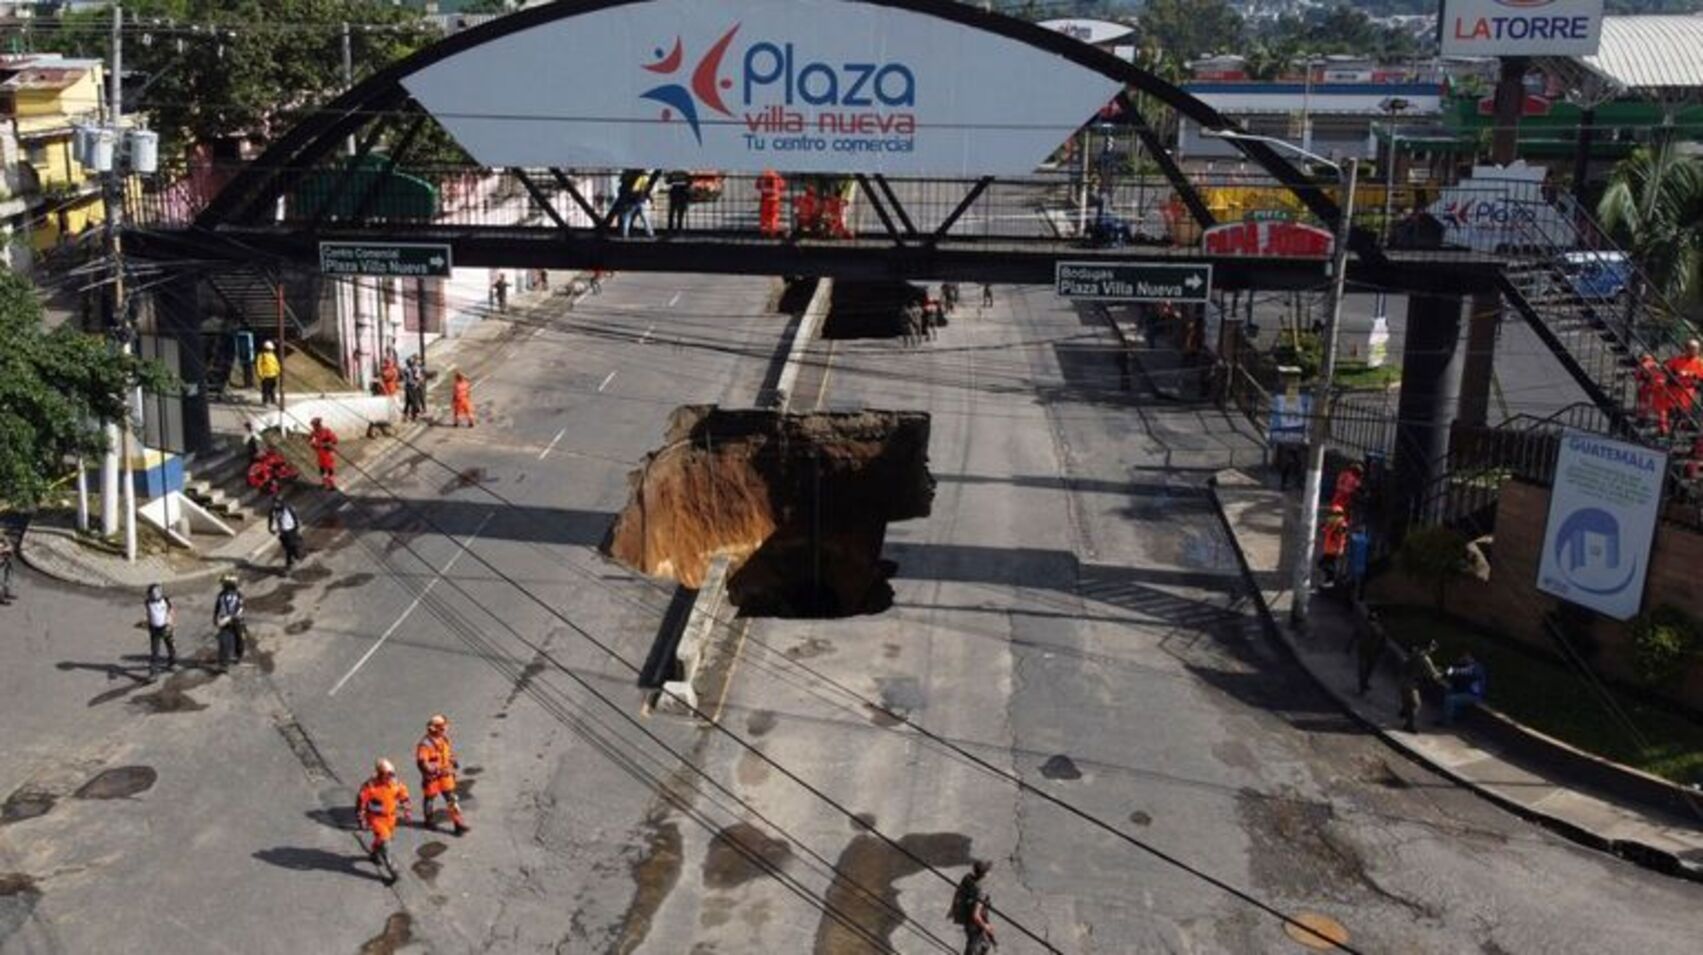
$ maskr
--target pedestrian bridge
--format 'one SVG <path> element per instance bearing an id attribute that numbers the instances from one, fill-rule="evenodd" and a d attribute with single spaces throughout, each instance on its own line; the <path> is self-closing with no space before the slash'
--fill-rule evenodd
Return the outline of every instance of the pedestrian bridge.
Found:
<path id="1" fill-rule="evenodd" d="M 1218 288 L 1318 288 L 1325 280 L 1327 255 L 1202 249 L 1201 233 L 1234 219 L 1213 190 L 1252 187 L 1272 197 L 1269 210 L 1334 233 L 1340 219 L 1333 172 L 1301 170 L 1264 141 L 1233 140 L 1245 159 L 1237 182 L 1185 172 L 1166 151 L 1154 123 L 1172 112 L 1209 129 L 1234 125 L 1203 102 L 1123 59 L 1037 25 L 948 0 L 848 0 L 819 4 L 742 0 L 708 7 L 679 0 L 563 0 L 498 18 L 391 65 L 306 117 L 253 162 L 236 168 L 185 168 L 143 184 L 128 197 L 127 252 L 149 258 L 314 270 L 322 240 L 448 243 L 456 265 L 1051 282 L 1057 262 L 1070 260 L 1211 262 Z M 1380 245 L 1387 205 L 1363 195 L 1351 244 L 1356 282 L 1399 289 L 1490 290 L 1496 261 L 1476 253 L 1385 254 Z M 649 172 L 651 234 L 620 229 L 620 169 Z M 677 192 L 664 181 L 669 170 L 700 170 L 694 188 Z M 1129 175 L 1136 168 L 1158 169 L 1151 181 Z M 780 170 L 784 185 L 763 181 L 768 169 Z"/>

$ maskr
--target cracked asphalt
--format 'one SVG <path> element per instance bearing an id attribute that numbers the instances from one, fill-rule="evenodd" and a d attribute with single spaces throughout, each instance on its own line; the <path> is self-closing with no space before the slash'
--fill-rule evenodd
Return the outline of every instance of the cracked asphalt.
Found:
<path id="1" fill-rule="evenodd" d="M 934 344 L 912 351 L 878 340 L 835 342 L 822 405 L 929 410 L 937 493 L 932 516 L 890 527 L 884 554 L 896 563 L 896 606 L 882 615 L 831 621 L 763 620 L 722 632 L 737 645 L 718 735 L 671 717 L 642 718 L 629 662 L 643 661 L 671 595 L 592 554 L 627 491 L 625 477 L 682 402 L 748 404 L 763 380 L 786 320 L 764 312 L 775 287 L 765 279 L 619 275 L 602 295 L 528 325 L 482 325 L 486 358 L 470 361 L 482 418 L 476 431 L 436 428 L 346 482 L 350 499 L 309 533 L 314 556 L 293 579 L 251 575 L 257 662 L 223 678 L 192 668 L 152 686 L 138 684 L 140 595 L 95 592 L 25 576 L 0 638 L 0 952 L 448 952 L 833 953 L 952 950 L 948 884 L 975 858 L 992 858 L 1003 952 L 1045 951 L 1013 922 L 1064 952 L 1301 952 L 1275 913 L 1328 915 L 1358 952 L 1692 952 L 1703 926 L 1700 887 L 1664 878 L 1533 828 L 1399 758 L 1353 726 L 1263 641 L 1200 482 L 1249 445 L 1246 427 L 1215 413 L 1159 403 L 1119 363 L 1109 330 L 1038 288 L 999 288 L 994 309 L 963 308 Z M 429 714 L 451 716 L 475 831 L 460 839 L 411 827 L 398 837 L 405 878 L 386 889 L 349 834 L 351 792 L 378 754 L 404 764 Z M 205 656 L 211 593 L 179 593 L 181 650 Z"/>

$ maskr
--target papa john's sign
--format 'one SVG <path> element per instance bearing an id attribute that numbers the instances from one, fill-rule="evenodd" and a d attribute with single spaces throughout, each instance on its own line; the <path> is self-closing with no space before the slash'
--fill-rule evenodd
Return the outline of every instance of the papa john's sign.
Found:
<path id="1" fill-rule="evenodd" d="M 1592 55 L 1598 51 L 1605 0 L 1444 0 L 1440 28 L 1441 54 L 1475 56 L 1547 56 Z"/>
<path id="2" fill-rule="evenodd" d="M 1292 258 L 1329 258 L 1334 247 L 1334 235 L 1328 230 L 1310 225 L 1279 220 L 1263 219 L 1215 226 L 1205 231 L 1202 240 L 1203 250 L 1208 254 L 1228 256 L 1250 256 Z"/>
<path id="3" fill-rule="evenodd" d="M 652 0 L 617 4 L 520 28 L 430 64 L 401 82 L 478 161 L 491 167 L 706 168 L 733 171 L 861 172 L 974 176 L 1029 173 L 1120 90 L 1118 82 L 1063 58 L 1002 36 L 918 12 L 854 0 Z"/>

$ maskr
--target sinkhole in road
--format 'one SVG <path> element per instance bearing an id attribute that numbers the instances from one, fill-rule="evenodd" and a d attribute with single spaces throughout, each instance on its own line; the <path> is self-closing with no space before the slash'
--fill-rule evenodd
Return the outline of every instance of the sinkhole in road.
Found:
<path id="1" fill-rule="evenodd" d="M 760 410 L 725 410 L 710 406 L 685 406 L 673 412 L 662 448 L 649 454 L 629 477 L 629 500 L 604 539 L 601 552 L 626 566 L 650 576 L 672 579 L 688 588 L 700 588 L 717 557 L 728 559 L 727 595 L 743 617 L 833 618 L 883 612 L 893 603 L 889 578 L 898 568 L 880 556 L 889 522 L 928 516 L 936 485 L 926 466 L 930 419 L 924 412 L 872 411 L 792 415 Z"/>
<path id="2" fill-rule="evenodd" d="M 904 337 L 905 332 L 903 312 L 906 305 L 912 303 L 923 305 L 928 293 L 921 287 L 904 281 L 856 281 L 840 280 L 833 285 L 828 312 L 820 336 L 828 340 L 871 339 L 892 339 Z"/>

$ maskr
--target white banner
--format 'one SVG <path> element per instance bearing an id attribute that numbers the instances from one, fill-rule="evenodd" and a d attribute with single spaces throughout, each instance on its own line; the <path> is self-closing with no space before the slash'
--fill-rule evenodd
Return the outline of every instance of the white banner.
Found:
<path id="1" fill-rule="evenodd" d="M 1668 462 L 1666 453 L 1570 430 L 1564 435 L 1557 463 L 1538 574 L 1538 589 L 1621 621 L 1632 618 L 1641 610 L 1647 570 Z"/>
<path id="2" fill-rule="evenodd" d="M 1598 51 L 1605 0 L 1444 0 L 1440 28 L 1441 54 L 1446 55 L 1487 56 L 1555 56 L 1592 55 Z"/>
<path id="3" fill-rule="evenodd" d="M 925 14 L 846 0 L 650 0 L 555 20 L 489 41 L 432 64 L 404 79 L 403 84 L 479 162 L 492 167 L 675 168 L 734 171 L 851 172 L 971 176 L 1028 174 L 1120 90 L 1118 82 L 1020 42 Z"/>

